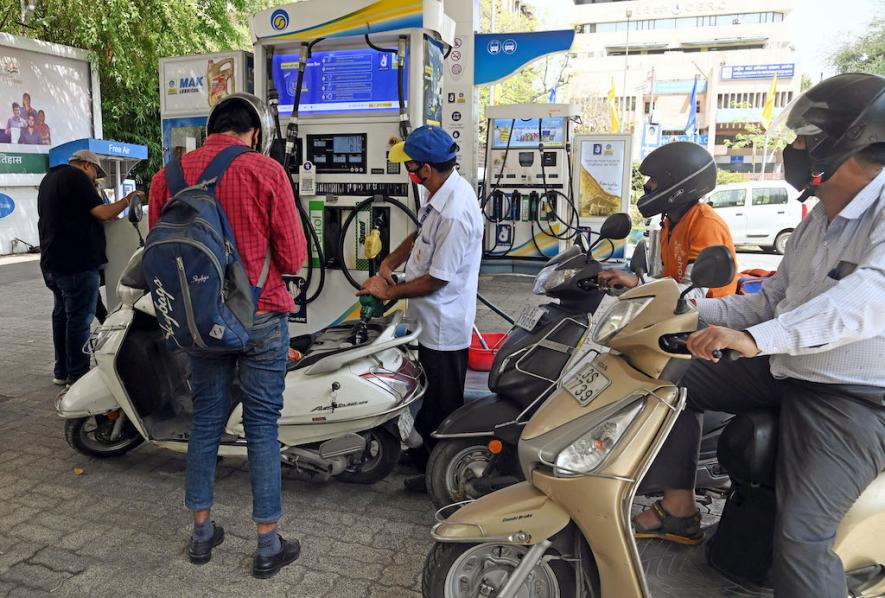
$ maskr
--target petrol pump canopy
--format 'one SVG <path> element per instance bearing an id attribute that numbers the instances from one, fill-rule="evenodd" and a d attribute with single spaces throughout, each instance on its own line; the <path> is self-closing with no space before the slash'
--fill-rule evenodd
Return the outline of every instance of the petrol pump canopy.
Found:
<path id="1" fill-rule="evenodd" d="M 125 179 L 129 172 L 141 161 L 147 159 L 149 149 L 145 146 L 109 140 L 86 138 L 69 142 L 50 149 L 49 154 L 49 168 L 62 164 L 66 164 L 71 156 L 76 152 L 82 150 L 90 150 L 99 156 L 103 168 L 111 177 L 119 175 L 120 179 Z"/>

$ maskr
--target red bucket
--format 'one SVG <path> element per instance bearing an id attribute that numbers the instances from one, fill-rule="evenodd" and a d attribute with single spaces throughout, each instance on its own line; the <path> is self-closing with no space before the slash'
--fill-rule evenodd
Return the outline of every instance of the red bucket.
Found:
<path id="1" fill-rule="evenodd" d="M 475 331 L 472 336 L 471 346 L 468 351 L 468 368 L 475 371 L 490 371 L 496 354 L 508 335 L 507 333 L 484 333 L 481 335 L 490 349 L 485 349 Z"/>

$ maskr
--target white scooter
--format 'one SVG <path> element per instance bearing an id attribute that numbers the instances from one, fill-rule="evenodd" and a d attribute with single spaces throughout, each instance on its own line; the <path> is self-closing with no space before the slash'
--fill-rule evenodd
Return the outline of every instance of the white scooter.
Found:
<path id="1" fill-rule="evenodd" d="M 374 320 L 367 312 L 360 320 L 329 328 L 317 334 L 291 339 L 304 356 L 289 363 L 279 433 L 282 462 L 309 474 L 359 483 L 375 483 L 389 474 L 398 462 L 402 441 L 411 446 L 419 444 L 410 407 L 424 395 L 427 380 L 410 344 L 416 345 L 421 326 L 403 320 L 402 312 Z M 170 351 L 155 317 L 154 307 L 141 271 L 141 248 L 133 256 L 117 287 L 122 304 L 91 337 L 89 346 L 98 365 L 75 383 L 57 400 L 56 411 L 66 421 L 65 434 L 69 445 L 86 456 L 102 458 L 123 455 L 146 440 L 157 446 L 186 453 L 193 409 L 189 375 L 189 357 L 181 351 Z M 219 451 L 220 456 L 247 456 L 240 394 L 235 386 L 229 417 Z M 130 220 L 137 224 L 142 210 L 130 210 Z"/>

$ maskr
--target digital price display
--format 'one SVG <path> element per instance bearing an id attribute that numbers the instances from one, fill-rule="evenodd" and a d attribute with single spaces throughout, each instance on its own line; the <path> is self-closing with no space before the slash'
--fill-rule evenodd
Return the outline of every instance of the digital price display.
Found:
<path id="1" fill-rule="evenodd" d="M 508 140 L 510 148 L 535 148 L 542 142 L 546 148 L 559 148 L 564 147 L 564 141 L 566 126 L 566 117 L 555 117 L 553 118 L 544 118 L 539 128 L 539 119 L 507 119 L 496 119 L 494 124 L 493 139 L 493 149 L 504 149 L 508 147 Z"/>
<path id="2" fill-rule="evenodd" d="M 399 110 L 397 58 L 394 54 L 367 49 L 354 49 L 313 53 L 305 67 L 299 106 L 299 115 L 304 115 L 395 112 Z M 297 54 L 280 54 L 273 57 L 272 68 L 273 80 L 279 96 L 279 114 L 291 115 L 294 105 L 298 74 L 297 67 L 299 58 Z M 408 94 L 408 68 L 406 63 L 404 70 L 404 94 Z"/>

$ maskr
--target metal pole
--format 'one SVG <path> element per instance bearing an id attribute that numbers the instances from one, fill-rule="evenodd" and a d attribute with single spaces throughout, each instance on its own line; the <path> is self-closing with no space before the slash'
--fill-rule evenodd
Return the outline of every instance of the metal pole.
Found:
<path id="1" fill-rule="evenodd" d="M 620 132 L 623 132 L 625 125 L 626 106 L 627 98 L 627 80 L 628 68 L 629 46 L 630 19 L 632 15 L 632 10 L 628 9 L 626 12 L 626 22 L 627 28 L 625 46 L 625 59 L 623 83 L 621 116 L 620 121 Z"/>
<path id="2" fill-rule="evenodd" d="M 490 33 L 494 33 L 496 25 L 496 0 L 491 0 L 490 25 Z M 489 89 L 489 106 L 494 105 L 495 103 L 495 87 L 493 83 Z"/>
<path id="3" fill-rule="evenodd" d="M 653 123 L 655 100 L 656 71 L 654 67 L 652 67 L 651 76 L 651 86 L 650 103 L 648 121 L 649 124 Z"/>

